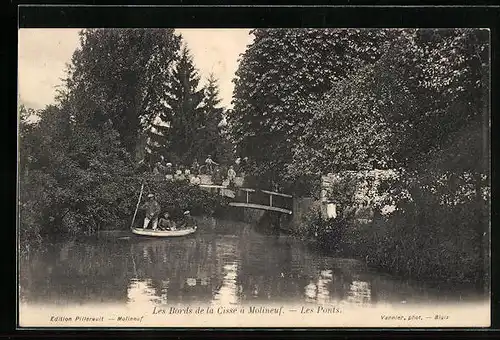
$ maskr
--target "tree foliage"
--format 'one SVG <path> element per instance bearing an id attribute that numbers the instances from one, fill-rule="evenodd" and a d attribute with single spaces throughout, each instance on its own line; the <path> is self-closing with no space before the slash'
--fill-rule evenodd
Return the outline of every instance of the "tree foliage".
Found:
<path id="1" fill-rule="evenodd" d="M 70 106 L 73 114 L 88 120 L 90 125 L 97 126 L 104 120 L 110 119 L 118 133 L 125 148 L 131 153 L 135 151 L 139 131 L 150 124 L 156 115 L 164 109 L 164 99 L 170 75 L 169 71 L 180 50 L 180 37 L 174 34 L 174 29 L 85 29 L 80 32 L 80 46 L 73 54 L 66 81 L 67 88 L 62 95 L 63 99 L 71 102 Z"/>
<path id="2" fill-rule="evenodd" d="M 293 165 L 289 167 L 290 171 L 309 172 L 401 167 L 417 169 L 439 159 L 441 167 L 451 169 L 472 170 L 482 163 L 482 157 L 487 157 L 483 145 L 481 127 L 487 114 L 487 67 L 488 63 L 487 38 L 482 31 L 462 30 L 402 30 L 377 62 L 362 69 L 351 77 L 338 82 L 312 110 L 313 118 L 309 121 L 302 137 L 296 145 Z M 460 141 L 461 148 L 452 147 Z M 454 165 L 446 166 L 450 162 Z"/>
<path id="3" fill-rule="evenodd" d="M 346 229 L 339 242 L 334 220 L 331 228 L 324 228 L 319 240 L 328 248 L 335 248 L 338 244 L 366 257 L 371 264 L 392 272 L 418 278 L 422 277 L 457 282 L 474 282 L 480 284 L 485 283 L 488 248 L 488 213 L 490 197 L 488 179 L 489 150 L 488 145 L 489 114 L 488 97 L 488 32 L 484 30 L 456 29 L 436 30 L 399 29 L 377 61 L 361 68 L 350 76 L 336 83 L 311 110 L 311 117 L 294 148 L 294 161 L 287 167 L 290 175 L 350 171 L 363 182 L 367 179 L 362 170 L 381 169 L 398 169 L 399 174 L 395 180 L 383 181 L 374 198 L 366 194 L 363 198 L 372 200 L 378 196 L 396 208 L 386 217 L 376 211 L 373 223 L 365 227 Z M 339 208 L 348 208 L 356 196 L 352 189 L 358 184 L 348 183 L 345 187 L 340 186 L 336 195 L 344 198 Z M 306 230 L 314 228 L 317 223 L 313 221 Z"/>
<path id="4" fill-rule="evenodd" d="M 205 124 L 202 105 L 204 96 L 203 89 L 199 89 L 199 84 L 200 78 L 194 65 L 192 57 L 187 47 L 184 47 L 179 59 L 176 63 L 166 90 L 165 106 L 159 115 L 160 121 L 164 124 L 153 124 L 155 131 L 150 134 L 151 142 L 151 151 L 153 155 L 161 155 L 168 159 L 178 162 L 189 164 L 193 158 L 197 157 L 199 152 L 196 148 L 197 141 L 201 136 L 200 128 Z"/>
<path id="5" fill-rule="evenodd" d="M 254 172 L 258 175 L 267 177 L 276 181 L 281 177 L 286 164 L 290 162 L 292 156 L 291 147 L 303 133 L 307 123 L 312 117 L 311 107 L 322 98 L 324 93 L 332 89 L 335 83 L 366 64 L 372 63 L 378 59 L 382 52 L 381 45 L 390 37 L 390 32 L 385 30 L 310 29 L 256 29 L 251 32 L 256 37 L 242 57 L 236 74 L 234 96 L 234 113 L 229 117 L 233 136 L 240 152 L 252 160 L 255 166 Z"/>
<path id="6" fill-rule="evenodd" d="M 203 107 L 204 121 L 197 149 L 201 151 L 200 157 L 210 155 L 219 162 L 226 163 L 226 164 L 232 161 L 231 156 L 231 147 L 230 142 L 226 133 L 224 123 L 225 109 L 220 106 L 221 101 L 219 94 L 218 81 L 212 73 L 207 80 L 207 84 L 204 90 L 204 103 Z"/>
<path id="7" fill-rule="evenodd" d="M 71 122 L 67 107 L 50 106 L 40 112 L 41 120 L 35 125 L 28 127 L 21 125 L 25 132 L 21 135 L 20 148 L 20 155 L 27 155 L 27 163 L 23 166 L 24 172 L 20 178 L 21 226 L 21 234 L 39 233 L 68 232 L 77 233 L 94 231 L 105 225 L 118 224 L 129 214 L 131 203 L 129 199 L 136 187 L 130 180 L 133 174 L 132 160 L 121 144 L 117 132 L 112 129 L 110 122 L 104 124 L 99 131 L 79 122 Z"/>

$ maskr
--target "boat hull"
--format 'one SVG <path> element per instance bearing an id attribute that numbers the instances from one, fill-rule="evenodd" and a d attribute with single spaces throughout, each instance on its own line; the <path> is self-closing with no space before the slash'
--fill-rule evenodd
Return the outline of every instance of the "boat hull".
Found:
<path id="1" fill-rule="evenodd" d="M 157 230 L 137 228 L 132 228 L 132 232 L 137 235 L 155 237 L 176 237 L 189 235 L 193 233 L 197 230 L 197 229 L 196 225 L 195 227 L 191 228 L 163 231 L 165 230 Z"/>

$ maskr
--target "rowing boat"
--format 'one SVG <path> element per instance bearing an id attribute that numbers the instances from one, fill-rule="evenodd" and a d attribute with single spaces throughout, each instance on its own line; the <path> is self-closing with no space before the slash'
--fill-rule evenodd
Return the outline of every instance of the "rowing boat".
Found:
<path id="1" fill-rule="evenodd" d="M 172 237 L 185 236 L 193 233 L 197 230 L 197 226 L 195 225 L 191 227 L 185 228 L 186 222 L 182 223 L 181 227 L 177 229 L 173 230 L 164 230 L 156 229 L 158 230 L 146 229 L 134 227 L 135 218 L 140 204 L 143 192 L 144 186 L 144 182 L 141 186 L 141 188 L 138 200 L 134 214 L 131 223 L 130 228 L 133 233 L 137 235 L 157 237 Z"/>
<path id="2" fill-rule="evenodd" d="M 193 233 L 197 230 L 197 226 L 192 226 L 194 227 L 172 230 L 157 230 L 138 228 L 131 228 L 132 232 L 135 234 L 144 236 L 163 237 L 172 237 L 185 236 Z"/>

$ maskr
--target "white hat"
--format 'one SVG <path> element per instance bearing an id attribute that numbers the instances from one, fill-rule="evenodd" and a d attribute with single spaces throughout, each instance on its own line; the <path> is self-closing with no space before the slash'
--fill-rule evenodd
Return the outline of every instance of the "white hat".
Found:
<path id="1" fill-rule="evenodd" d="M 150 193 L 150 195 L 149 193 L 147 197 L 149 198 L 154 197 L 154 194 Z"/>
<path id="2" fill-rule="evenodd" d="M 165 164 L 168 166 L 172 166 L 172 163 L 168 162 L 170 163 Z"/>
<path id="3" fill-rule="evenodd" d="M 188 210 L 187 209 L 184 213 L 184 215 L 186 215 L 190 214 L 190 211 Z"/>

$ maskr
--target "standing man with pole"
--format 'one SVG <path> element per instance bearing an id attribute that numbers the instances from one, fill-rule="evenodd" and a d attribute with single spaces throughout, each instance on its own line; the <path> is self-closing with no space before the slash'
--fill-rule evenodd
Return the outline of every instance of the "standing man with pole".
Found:
<path id="1" fill-rule="evenodd" d="M 148 196 L 148 201 L 144 204 L 142 208 L 146 210 L 146 215 L 144 219 L 143 229 L 146 229 L 150 222 L 152 222 L 152 229 L 155 230 L 157 229 L 158 221 L 159 214 L 161 210 L 161 208 L 159 204 L 156 200 L 154 194 L 150 193 Z"/>

